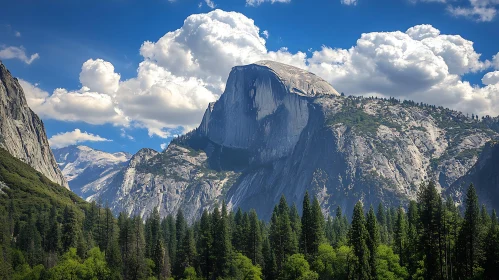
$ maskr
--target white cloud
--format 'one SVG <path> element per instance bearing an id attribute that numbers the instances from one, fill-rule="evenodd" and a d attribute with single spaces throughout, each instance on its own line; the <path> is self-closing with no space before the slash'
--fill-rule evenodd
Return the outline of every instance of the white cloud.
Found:
<path id="1" fill-rule="evenodd" d="M 94 142 L 113 141 L 91 133 L 83 132 L 79 129 L 74 129 L 76 130 L 68 132 L 55 134 L 49 139 L 49 143 L 52 148 L 59 148 L 83 142 Z"/>
<path id="2" fill-rule="evenodd" d="M 167 143 L 164 143 L 160 144 L 160 146 L 161 150 L 165 150 L 167 148 L 168 144 Z"/>
<path id="3" fill-rule="evenodd" d="M 25 48 L 21 46 L 22 47 L 18 47 L 10 46 L 9 47 L 3 46 L 0 50 L 0 59 L 13 59 L 15 58 L 20 60 L 26 63 L 26 64 L 30 64 L 35 60 L 39 58 L 39 54 L 38 53 L 32 54 L 29 58 L 26 54 Z"/>
<path id="4" fill-rule="evenodd" d="M 262 30 L 262 34 L 267 40 L 269 38 L 269 34 L 268 30 L 264 30 L 263 32 Z"/>
<path id="5" fill-rule="evenodd" d="M 213 9 L 217 6 L 216 5 L 212 0 L 205 0 L 206 5 L 210 8 Z"/>
<path id="6" fill-rule="evenodd" d="M 21 33 L 19 31 L 15 31 L 15 33 L 14 33 L 16 37 L 21 37 Z"/>
<path id="7" fill-rule="evenodd" d="M 357 5 L 357 0 L 341 0 L 341 3 L 345 5 Z"/>
<path id="8" fill-rule="evenodd" d="M 86 87 L 91 91 L 108 94 L 112 94 L 116 92 L 119 86 L 120 75 L 114 72 L 114 66 L 109 62 L 99 59 L 94 60 L 89 58 L 82 66 L 81 72 L 79 78 L 82 86 Z"/>
<path id="9" fill-rule="evenodd" d="M 253 6 L 255 7 L 260 5 L 265 2 L 270 2 L 271 4 L 278 3 L 289 3 L 292 1 L 290 0 L 246 0 L 246 5 L 249 6 Z"/>
<path id="10" fill-rule="evenodd" d="M 496 97 L 496 87 L 490 86 L 480 88 L 460 79 L 463 74 L 485 70 L 490 66 L 490 62 L 480 60 L 480 55 L 473 49 L 473 43 L 457 35 L 441 35 L 439 31 L 430 25 L 412 27 L 405 32 L 375 32 L 363 34 L 355 46 L 347 50 L 324 47 L 319 51 L 314 52 L 312 57 L 308 61 L 310 70 L 325 78 L 340 91 L 350 94 L 361 95 L 374 95 L 407 99 L 412 99 L 419 102 L 441 105 L 472 113 L 496 115 L 499 101 Z"/>
<path id="11" fill-rule="evenodd" d="M 484 76 L 482 79 L 483 84 L 488 85 L 499 84 L 499 71 L 493 71 L 495 72 L 490 72 L 484 75 Z"/>
<path id="12" fill-rule="evenodd" d="M 467 0 L 465 5 L 461 5 L 463 1 L 447 0 L 409 0 L 414 3 L 419 2 L 437 2 L 447 4 L 446 10 L 452 15 L 456 17 L 463 17 L 479 22 L 488 22 L 492 21 L 496 17 L 499 6 L 499 0 Z M 458 1 L 460 5 L 456 4 Z"/>

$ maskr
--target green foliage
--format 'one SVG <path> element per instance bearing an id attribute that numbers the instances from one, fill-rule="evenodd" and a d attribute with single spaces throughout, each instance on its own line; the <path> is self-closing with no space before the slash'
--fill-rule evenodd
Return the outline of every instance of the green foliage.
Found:
<path id="1" fill-rule="evenodd" d="M 366 224 L 363 207 L 361 202 L 359 202 L 355 205 L 352 220 L 352 222 L 349 233 L 349 245 L 353 247 L 353 251 L 355 258 L 353 273 L 356 279 L 370 279 L 371 272 L 369 260 L 370 254 L 367 246 L 367 242 L 369 238 L 369 234 L 366 228 Z"/>
<path id="2" fill-rule="evenodd" d="M 287 258 L 283 266 L 283 271 L 282 280 L 313 280 L 318 279 L 318 274 L 310 269 L 309 263 L 306 260 L 304 255 L 300 254 L 293 254 Z"/>
<path id="3" fill-rule="evenodd" d="M 340 273 L 337 272 L 338 267 L 336 253 L 334 249 L 331 245 L 325 243 L 321 243 L 318 249 L 318 252 L 312 264 L 313 270 L 317 272 L 320 280 L 334 279 L 335 275 Z"/>
<path id="4" fill-rule="evenodd" d="M 384 245 L 380 245 L 377 250 L 377 260 L 376 267 L 377 275 L 379 279 L 399 280 L 407 279 L 409 275 L 406 268 L 399 264 L 400 260 L 398 255 L 394 254 L 393 250 L 388 246 Z"/>
<path id="5" fill-rule="evenodd" d="M 236 253 L 231 262 L 230 275 L 233 279 L 250 280 L 261 280 L 262 274 L 260 266 L 255 266 L 249 258 L 245 256 L 240 253 Z"/>

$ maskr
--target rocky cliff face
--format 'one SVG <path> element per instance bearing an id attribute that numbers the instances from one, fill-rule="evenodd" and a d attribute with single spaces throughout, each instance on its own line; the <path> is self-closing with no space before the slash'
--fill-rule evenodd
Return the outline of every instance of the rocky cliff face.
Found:
<path id="1" fill-rule="evenodd" d="M 68 188 L 68 184 L 58 167 L 50 148 L 43 124 L 39 118 L 28 106 L 23 90 L 17 81 L 0 61 L 0 147 L 6 149 L 10 154 L 28 164 L 51 180 L 59 184 Z"/>
<path id="2" fill-rule="evenodd" d="M 98 197 L 111 202 L 115 211 L 146 215 L 157 205 L 162 215 L 173 214 L 181 207 L 191 220 L 199 215 L 203 209 L 209 209 L 224 199 L 231 207 L 254 208 L 263 219 L 269 219 L 272 209 L 282 195 L 300 207 L 305 190 L 318 196 L 325 213 L 329 213 L 339 205 L 348 213 L 359 199 L 368 205 L 381 202 L 396 205 L 405 200 L 415 198 L 420 182 L 434 179 L 440 188 L 446 189 L 474 165 L 484 145 L 499 135 L 484 122 L 469 118 L 458 112 L 435 106 L 383 99 L 340 96 L 334 88 L 315 75 L 293 67 L 274 62 L 264 61 L 249 65 L 234 67 L 229 76 L 225 91 L 217 102 L 210 104 L 198 129 L 174 140 L 164 152 L 158 153 L 151 150 L 143 150 L 133 157 L 129 164 Z"/>
<path id="3" fill-rule="evenodd" d="M 499 209 L 499 202 L 497 199 L 499 196 L 499 143 L 495 142 L 488 142 L 485 146 L 476 163 L 465 175 L 454 182 L 446 191 L 446 195 L 450 195 L 454 200 L 462 203 L 467 190 L 470 184 L 474 184 L 479 197 L 479 201 L 486 204 L 490 208 Z"/>
<path id="4" fill-rule="evenodd" d="M 57 149 L 53 149 L 54 156 L 63 174 L 67 180 L 72 191 L 81 197 L 87 200 L 91 200 L 93 195 L 97 193 L 110 184 L 118 172 L 119 172 L 126 166 L 132 155 L 123 152 L 113 153 L 108 153 L 90 148 L 86 146 L 73 146 L 75 145 Z"/>

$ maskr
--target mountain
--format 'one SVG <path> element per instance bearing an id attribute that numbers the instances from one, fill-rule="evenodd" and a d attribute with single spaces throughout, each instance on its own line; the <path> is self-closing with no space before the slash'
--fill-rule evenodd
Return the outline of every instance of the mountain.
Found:
<path id="1" fill-rule="evenodd" d="M 74 145 L 62 148 L 53 149 L 54 156 L 63 174 L 69 183 L 70 189 L 84 199 L 91 200 L 92 196 L 110 183 L 114 177 L 126 164 L 130 159 L 132 155 L 123 152 L 113 153 L 108 153 L 90 148 L 86 146 L 77 146 Z"/>
<path id="2" fill-rule="evenodd" d="M 10 154 L 28 164 L 54 182 L 68 188 L 68 184 L 58 166 L 51 151 L 45 131 L 43 123 L 37 115 L 29 108 L 22 88 L 17 79 L 13 77 L 3 64 L 0 61 L 0 147 L 6 149 Z"/>
<path id="3" fill-rule="evenodd" d="M 7 210 L 11 207 L 11 202 L 20 217 L 25 218 L 32 214 L 33 208 L 40 212 L 49 212 L 54 205 L 60 213 L 66 207 L 71 207 L 75 209 L 79 218 L 83 219 L 83 211 L 89 204 L 72 192 L 53 182 L 41 173 L 22 161 L 12 156 L 9 152 L 0 147 L 0 208 Z"/>
<path id="4" fill-rule="evenodd" d="M 389 99 L 342 96 L 330 85 L 316 75 L 294 67 L 271 61 L 262 61 L 254 64 L 234 67 L 229 76 L 225 90 L 219 100 L 209 105 L 199 127 L 186 135 L 174 139 L 167 149 L 162 152 L 144 149 L 135 154 L 124 169 L 118 172 L 110 184 L 97 193 L 91 198 L 108 202 L 115 212 L 125 211 L 130 214 L 148 215 L 157 205 L 162 216 L 175 213 L 180 207 L 191 221 L 203 211 L 225 200 L 230 207 L 255 208 L 261 218 L 269 219 L 274 205 L 278 203 L 280 196 L 285 195 L 289 203 L 296 203 L 300 209 L 305 190 L 317 196 L 325 213 L 329 213 L 340 205 L 348 214 L 359 199 L 367 205 L 382 203 L 394 205 L 416 197 L 419 183 L 433 179 L 443 191 L 473 168 L 485 143 L 498 138 L 498 133 L 486 122 L 449 109 L 408 101 Z"/>
<path id="5" fill-rule="evenodd" d="M 462 202 L 467 189 L 470 184 L 474 184 L 478 194 L 480 202 L 485 203 L 490 208 L 495 209 L 499 209 L 499 202 L 497 199 L 499 196 L 499 143 L 494 141 L 486 144 L 480 156 L 474 166 L 462 177 L 451 185 L 446 191 L 446 193 L 458 201 Z"/>

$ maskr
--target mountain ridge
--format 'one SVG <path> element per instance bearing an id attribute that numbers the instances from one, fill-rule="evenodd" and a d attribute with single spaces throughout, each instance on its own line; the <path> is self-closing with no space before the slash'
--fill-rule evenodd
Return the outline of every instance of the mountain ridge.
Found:
<path id="1" fill-rule="evenodd" d="M 447 189 L 473 167 L 486 143 L 498 138 L 493 119 L 487 118 L 481 121 L 450 109 L 409 101 L 363 97 L 340 96 L 332 86 L 324 87 L 328 91 L 322 92 L 307 84 L 308 80 L 289 82 L 271 68 L 295 69 L 276 63 L 270 67 L 254 64 L 234 67 L 229 76 L 226 88 L 219 100 L 209 104 L 199 127 L 192 132 L 174 139 L 163 152 L 141 150 L 141 155 L 122 169 L 107 188 L 92 198 L 108 202 L 114 211 L 146 216 L 157 206 L 162 216 L 173 213 L 182 208 L 188 220 L 193 221 L 205 209 L 209 210 L 225 200 L 231 208 L 240 207 L 244 210 L 255 209 L 261 218 L 270 219 L 271 207 L 277 203 L 281 195 L 285 195 L 288 202 L 301 208 L 301 200 L 305 191 L 317 196 L 325 214 L 330 213 L 338 206 L 349 213 L 357 201 L 361 200 L 366 204 L 383 203 L 393 205 L 415 198 L 421 182 L 434 180 L 442 191 Z M 301 75 L 291 75 L 295 80 Z"/>
<path id="2" fill-rule="evenodd" d="M 15 157 L 27 163 L 35 169 L 43 174 L 48 178 L 64 187 L 68 188 L 68 184 L 58 167 L 49 145 L 43 122 L 28 106 L 24 92 L 17 79 L 13 77 L 4 64 L 0 60 L 0 147 L 4 148 Z"/>

